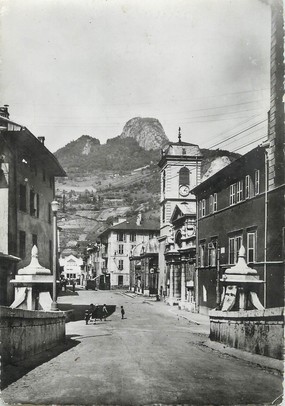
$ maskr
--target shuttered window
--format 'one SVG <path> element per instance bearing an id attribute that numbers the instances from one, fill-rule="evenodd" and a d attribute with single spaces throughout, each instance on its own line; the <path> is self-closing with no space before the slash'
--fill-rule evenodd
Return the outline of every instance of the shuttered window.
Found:
<path id="1" fill-rule="evenodd" d="M 179 174 L 179 185 L 189 185 L 189 169 L 185 167 L 184 167 L 180 169 Z"/>

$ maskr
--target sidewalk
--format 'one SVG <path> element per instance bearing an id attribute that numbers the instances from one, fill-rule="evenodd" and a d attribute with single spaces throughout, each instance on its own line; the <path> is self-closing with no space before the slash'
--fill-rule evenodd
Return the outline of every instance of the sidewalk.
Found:
<path id="1" fill-rule="evenodd" d="M 255 364 L 263 368 L 274 370 L 279 374 L 284 374 L 284 361 L 256 354 L 251 353 L 241 350 L 235 348 L 229 347 L 222 343 L 209 340 L 210 328 L 210 320 L 208 315 L 198 313 L 194 313 L 184 310 L 179 309 L 178 306 L 170 306 L 163 301 L 157 302 L 155 298 L 138 295 L 132 292 L 124 292 L 122 293 L 134 299 L 139 298 L 154 304 L 160 304 L 161 307 L 178 317 L 180 317 L 186 320 L 191 324 L 195 326 L 193 330 L 194 333 L 206 335 L 207 339 L 201 344 L 213 350 L 213 351 L 217 351 L 223 354 Z"/>

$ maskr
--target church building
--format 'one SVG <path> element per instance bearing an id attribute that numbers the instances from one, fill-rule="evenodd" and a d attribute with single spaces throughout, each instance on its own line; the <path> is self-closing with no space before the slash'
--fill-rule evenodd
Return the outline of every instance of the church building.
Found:
<path id="1" fill-rule="evenodd" d="M 201 174 L 201 167 L 202 155 L 198 145 L 188 143 L 181 141 L 181 131 L 179 127 L 178 142 L 170 143 L 162 150 L 161 158 L 158 164 L 160 168 L 161 178 L 161 193 L 160 204 L 161 208 L 160 223 L 159 252 L 159 281 L 160 289 L 167 298 L 167 302 L 172 305 L 178 303 L 183 307 L 185 307 L 184 303 L 188 302 L 190 307 L 195 307 L 195 294 L 194 290 L 196 241 L 195 236 L 196 208 L 196 200 L 194 195 L 190 191 L 200 182 Z"/>

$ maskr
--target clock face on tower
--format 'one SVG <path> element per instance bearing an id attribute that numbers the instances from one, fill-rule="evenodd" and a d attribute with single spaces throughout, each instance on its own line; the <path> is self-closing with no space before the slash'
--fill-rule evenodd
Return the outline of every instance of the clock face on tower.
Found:
<path id="1" fill-rule="evenodd" d="M 179 190 L 179 194 L 184 197 L 189 195 L 190 191 L 190 189 L 188 185 L 180 185 Z"/>

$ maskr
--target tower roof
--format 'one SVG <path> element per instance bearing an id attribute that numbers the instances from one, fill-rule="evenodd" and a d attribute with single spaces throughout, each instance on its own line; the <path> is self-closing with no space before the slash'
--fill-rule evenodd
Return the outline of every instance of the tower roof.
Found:
<path id="1" fill-rule="evenodd" d="M 188 143 L 181 140 L 181 129 L 179 126 L 178 137 L 178 142 L 170 142 L 162 149 L 161 154 L 161 158 L 158 164 L 160 167 L 163 166 L 167 159 L 175 160 L 176 159 L 188 161 L 193 159 L 202 159 L 202 154 L 198 145 L 196 144 Z"/>

